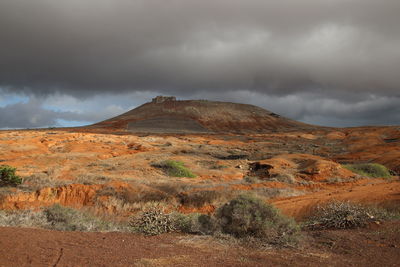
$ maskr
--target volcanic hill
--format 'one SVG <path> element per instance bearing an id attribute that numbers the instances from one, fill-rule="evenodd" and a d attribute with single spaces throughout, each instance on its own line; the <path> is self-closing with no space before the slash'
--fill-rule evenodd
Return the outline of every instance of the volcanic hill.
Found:
<path id="1" fill-rule="evenodd" d="M 118 116 L 98 123 L 93 125 L 95 127 L 104 127 L 135 132 L 163 133 L 260 133 L 278 131 L 285 131 L 316 128 L 315 127 L 283 117 L 267 110 L 251 105 L 234 103 L 203 100 L 193 100 L 177 101 L 175 97 L 170 97 L 158 96 L 149 102 Z"/>

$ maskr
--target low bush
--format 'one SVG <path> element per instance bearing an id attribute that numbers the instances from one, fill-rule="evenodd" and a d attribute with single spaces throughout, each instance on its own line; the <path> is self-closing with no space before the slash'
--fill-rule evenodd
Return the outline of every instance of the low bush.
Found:
<path id="1" fill-rule="evenodd" d="M 140 214 L 136 216 L 131 219 L 130 224 L 132 231 L 145 234 L 146 235 L 156 235 L 170 232 L 175 231 L 175 223 L 172 215 L 164 213 L 162 210 L 157 207 L 153 207 L 146 211 L 141 212 Z"/>
<path id="2" fill-rule="evenodd" d="M 169 176 L 176 177 L 184 177 L 193 178 L 197 176 L 191 172 L 188 168 L 186 168 L 183 162 L 170 160 L 168 160 L 152 165 L 155 167 L 163 169 Z"/>
<path id="3" fill-rule="evenodd" d="M 41 228 L 45 228 L 49 226 L 46 216 L 41 212 L 35 212 L 30 210 L 18 211 L 6 211 L 0 210 L 0 226 L 17 227 L 22 227 Z"/>
<path id="4" fill-rule="evenodd" d="M 176 213 L 172 214 L 175 226 L 175 229 L 181 232 L 185 233 L 205 235 L 209 235 L 214 233 L 219 227 L 215 218 L 211 216 L 203 214 L 195 213 L 187 214 Z"/>
<path id="5" fill-rule="evenodd" d="M 0 211 L 0 226 L 25 227 L 45 228 L 47 229 L 67 231 L 126 231 L 126 226 L 120 223 L 102 220 L 88 213 L 61 206 L 62 205 L 54 205 L 43 210 L 37 211 L 28 210 L 22 211 Z"/>
<path id="6" fill-rule="evenodd" d="M 327 204 L 323 206 L 319 206 L 309 220 L 305 224 L 306 228 L 313 230 L 324 229 L 345 229 L 361 227 L 365 227 L 369 222 L 377 221 L 388 218 L 388 213 L 386 213 L 382 210 L 367 207 L 357 204 L 349 202 L 342 202 L 336 201 Z"/>
<path id="7" fill-rule="evenodd" d="M 262 200 L 251 195 L 241 195 L 220 207 L 214 215 L 209 215 L 196 213 L 188 214 L 175 213 L 167 214 L 157 207 L 153 207 L 140 213 L 131 219 L 130 224 L 132 231 L 149 235 L 156 235 L 176 231 L 193 234 L 224 236 L 232 236 L 246 243 L 246 240 L 259 244 L 292 245 L 296 244 L 300 235 L 298 226 L 294 220 L 283 215 L 275 208 L 271 205 L 266 203 Z"/>
<path id="8" fill-rule="evenodd" d="M 70 208 L 66 207 L 57 204 L 47 208 L 43 211 L 47 219 L 49 225 L 48 228 L 64 231 L 108 231 L 119 230 L 118 226 L 115 225 L 111 222 L 104 221 L 90 214 Z"/>
<path id="9" fill-rule="evenodd" d="M 283 215 L 276 208 L 271 205 L 266 203 L 262 200 L 251 195 L 241 195 L 224 205 L 218 210 L 216 215 L 223 233 L 229 234 L 239 238 L 253 237 L 262 239 L 268 243 L 283 244 L 295 243 L 297 241 L 298 227 L 294 220 Z"/>
<path id="10" fill-rule="evenodd" d="M 0 167 L 0 186 L 16 186 L 22 183 L 22 178 L 16 175 L 16 168 L 7 165 L 3 165 L 1 166 Z"/>
<path id="11" fill-rule="evenodd" d="M 347 164 L 343 165 L 343 167 L 355 173 L 365 177 L 376 178 L 391 178 L 391 175 L 389 170 L 384 166 L 380 164 L 374 163 L 364 163 L 362 164 Z"/>

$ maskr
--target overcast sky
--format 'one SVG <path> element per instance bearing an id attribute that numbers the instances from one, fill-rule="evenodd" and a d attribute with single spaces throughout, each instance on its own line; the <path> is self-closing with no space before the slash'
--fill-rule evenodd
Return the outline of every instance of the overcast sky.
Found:
<path id="1" fill-rule="evenodd" d="M 254 104 L 291 118 L 310 123 L 333 126 L 384 125 L 400 125 L 400 0 L 394 0 L 191 0 L 71 0 L 65 1 L 43 0 L 0 0 L 0 128 L 18 128 L 79 125 L 99 121 L 126 111 L 150 100 L 157 95 L 174 95 L 181 99 L 199 99 L 222 100 Z"/>

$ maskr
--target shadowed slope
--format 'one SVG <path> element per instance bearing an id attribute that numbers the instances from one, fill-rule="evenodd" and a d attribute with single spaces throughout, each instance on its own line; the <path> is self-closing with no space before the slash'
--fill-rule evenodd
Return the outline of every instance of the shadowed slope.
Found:
<path id="1" fill-rule="evenodd" d="M 176 133 L 205 133 L 209 132 L 246 133 L 258 133 L 275 131 L 307 129 L 313 128 L 313 126 L 302 123 L 282 117 L 269 111 L 252 105 L 223 102 L 200 100 L 177 101 L 171 97 L 157 97 L 152 101 L 121 115 L 93 125 L 96 127 L 109 127 L 137 132 Z"/>

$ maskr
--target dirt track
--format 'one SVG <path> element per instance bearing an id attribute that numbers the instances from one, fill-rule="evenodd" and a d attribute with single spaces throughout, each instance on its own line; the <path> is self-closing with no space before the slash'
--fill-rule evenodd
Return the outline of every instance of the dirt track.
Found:
<path id="1" fill-rule="evenodd" d="M 118 233 L 96 233 L 62 232 L 36 229 L 18 228 L 0 228 L 0 267 L 45 266 L 57 267 L 96 266 L 242 266 L 387 266 L 398 266 L 400 259 L 400 222 L 374 226 L 367 229 L 336 231 L 319 231 L 309 233 L 305 239 L 304 244 L 301 248 L 293 249 L 272 249 L 268 250 L 246 249 L 242 247 L 219 243 L 209 237 L 170 234 L 154 237 L 146 237 L 134 234 Z"/>
<path id="2" fill-rule="evenodd" d="M 355 183 L 341 186 L 331 186 L 324 189 L 322 188 L 317 192 L 295 197 L 276 199 L 272 201 L 274 205 L 283 211 L 287 215 L 300 219 L 303 217 L 308 215 L 319 205 L 333 201 L 348 201 L 371 205 L 375 205 L 391 209 L 399 206 L 400 202 L 400 181 L 398 179 L 391 181 L 386 181 L 383 179 L 377 179 L 373 180 L 369 179 L 359 181 Z"/>

